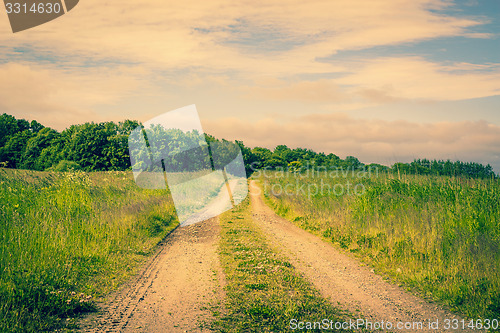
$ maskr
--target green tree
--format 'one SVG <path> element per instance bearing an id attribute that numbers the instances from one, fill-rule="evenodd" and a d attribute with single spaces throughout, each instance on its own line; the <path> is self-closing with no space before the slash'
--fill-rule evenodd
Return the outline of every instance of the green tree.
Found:
<path id="1" fill-rule="evenodd" d="M 266 148 L 256 147 L 251 150 L 251 151 L 254 157 L 254 161 L 253 168 L 258 169 L 263 168 L 267 160 L 270 160 L 273 155 L 272 151 Z"/>
<path id="2" fill-rule="evenodd" d="M 21 130 L 18 125 L 18 122 L 15 117 L 12 116 L 5 113 L 0 116 L 0 147 L 3 147 L 9 139 L 12 136 Z"/>
<path id="3" fill-rule="evenodd" d="M 86 171 L 100 171 L 109 170 L 124 165 L 123 159 L 124 159 L 123 145 L 126 145 L 122 137 L 117 137 L 118 133 L 118 126 L 112 122 L 104 123 L 86 123 L 82 125 L 73 125 L 62 134 L 67 139 L 64 154 L 65 159 L 76 162 Z M 122 162 L 116 161 L 115 158 L 122 159 Z"/>
<path id="4" fill-rule="evenodd" d="M 37 133 L 44 128 L 46 128 L 41 124 L 36 121 L 37 120 L 32 120 L 30 124 L 29 122 L 29 126 L 30 130 L 34 133 Z"/>
<path id="5" fill-rule="evenodd" d="M 119 123 L 116 129 L 116 134 L 110 135 L 108 138 L 109 143 L 103 152 L 105 157 L 109 162 L 108 170 L 125 170 L 130 168 L 130 160 L 128 142 L 128 138 L 132 130 L 141 125 L 138 121 L 126 120 Z"/>
<path id="6" fill-rule="evenodd" d="M 33 137 L 33 133 L 28 129 L 26 129 L 13 135 L 9 137 L 4 147 L 0 147 L 0 162 L 6 162 L 9 168 L 20 168 L 21 159 L 26 149 L 27 144 L 29 140 Z"/>
<path id="7" fill-rule="evenodd" d="M 256 164 L 254 163 L 257 162 L 257 157 L 253 153 L 251 149 L 245 146 L 243 142 L 241 141 L 236 140 L 235 143 L 239 146 L 242 153 L 243 159 L 245 164 L 245 168 L 247 176 L 251 175 L 255 170 L 252 166 Z"/>
<path id="8" fill-rule="evenodd" d="M 51 166 L 51 160 L 47 160 L 47 152 L 42 156 L 42 151 L 47 148 L 56 143 L 60 138 L 60 133 L 52 129 L 48 128 L 43 128 L 34 136 L 29 139 L 27 143 L 25 151 L 22 155 L 19 167 L 25 169 L 38 170 L 42 171 Z"/>
<path id="9" fill-rule="evenodd" d="M 357 169 L 363 166 L 363 165 L 356 157 L 352 156 L 347 156 L 345 160 L 344 161 L 344 166 L 348 168 Z"/>
<path id="10" fill-rule="evenodd" d="M 294 157 L 295 154 L 292 151 L 292 150 L 285 145 L 278 145 L 274 150 L 273 155 L 274 155 L 276 159 L 280 160 L 287 164 L 295 160 Z"/>

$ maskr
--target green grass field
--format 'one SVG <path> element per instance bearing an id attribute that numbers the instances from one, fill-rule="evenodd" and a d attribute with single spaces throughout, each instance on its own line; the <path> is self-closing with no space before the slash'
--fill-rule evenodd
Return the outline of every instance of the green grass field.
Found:
<path id="1" fill-rule="evenodd" d="M 443 302 L 456 311 L 472 318 L 498 318 L 500 314 L 500 231 L 500 181 L 496 179 L 479 180 L 432 176 L 403 176 L 372 173 L 360 174 L 356 172 L 343 175 L 334 173 L 298 174 L 267 171 L 255 176 L 262 181 L 267 200 L 277 213 L 291 220 L 299 226 L 326 239 L 355 254 L 381 271 L 402 282 L 407 286 Z"/>
<path id="2" fill-rule="evenodd" d="M 498 318 L 500 314 L 500 209 L 500 181 L 423 176 L 397 176 L 389 174 L 298 174 L 265 171 L 258 177 L 262 182 L 266 199 L 277 212 L 303 228 L 328 240 L 410 287 L 442 301 L 453 309 L 472 318 Z M 168 190 L 144 190 L 137 187 L 129 172 L 42 172 L 0 169 L 0 332 L 35 332 L 76 327 L 76 318 L 83 313 L 96 310 L 94 299 L 104 296 L 133 274 L 154 250 L 157 243 L 178 224 Z M 213 308 L 215 319 L 210 328 L 222 332 L 255 331 L 287 331 L 289 319 L 342 318 L 347 316 L 327 303 L 294 269 L 266 239 L 252 220 L 248 199 L 233 210 L 221 216 L 220 258 L 227 281 L 225 305 Z"/>
<path id="3" fill-rule="evenodd" d="M 178 224 L 174 208 L 167 190 L 143 190 L 136 186 L 130 172 L 97 172 L 93 173 L 75 172 L 63 173 L 0 169 L 0 282 L 0 332 L 36 332 L 74 326 L 74 319 L 81 313 L 95 310 L 94 299 L 105 295 L 132 274 L 152 251 L 161 239 Z"/>

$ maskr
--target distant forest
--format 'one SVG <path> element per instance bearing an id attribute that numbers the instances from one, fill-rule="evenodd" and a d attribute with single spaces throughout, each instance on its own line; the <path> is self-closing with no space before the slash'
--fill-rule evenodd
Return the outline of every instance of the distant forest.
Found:
<path id="1" fill-rule="evenodd" d="M 132 130 L 141 124 L 137 121 L 127 120 L 120 122 L 87 123 L 79 125 L 73 125 L 61 132 L 46 127 L 34 120 L 30 122 L 4 113 L 0 118 L 0 167 L 36 170 L 42 171 L 46 170 L 65 171 L 69 169 L 79 169 L 87 171 L 131 170 L 128 146 L 128 137 Z M 345 169 L 359 170 L 368 167 L 377 167 L 379 171 L 404 174 L 439 175 L 478 178 L 497 178 L 491 166 L 473 162 L 469 162 L 419 159 L 409 163 L 396 163 L 390 167 L 377 164 L 364 165 L 355 156 L 347 156 L 344 160 L 334 154 L 317 153 L 309 149 L 301 148 L 292 149 L 284 145 L 279 145 L 273 150 L 259 147 L 251 148 L 245 146 L 243 142 L 236 141 L 241 149 L 248 174 L 259 169 L 281 169 L 296 171 L 315 168 L 324 170 Z M 228 142 L 209 135 L 205 135 L 208 142 Z"/>

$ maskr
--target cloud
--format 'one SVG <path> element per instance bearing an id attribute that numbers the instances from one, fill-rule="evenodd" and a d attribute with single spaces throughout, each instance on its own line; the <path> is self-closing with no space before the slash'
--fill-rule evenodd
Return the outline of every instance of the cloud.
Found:
<path id="1" fill-rule="evenodd" d="M 28 44 L 41 49 L 53 50 L 76 58 L 111 59 L 143 63 L 163 69 L 194 67 L 223 70 L 232 70 L 246 73 L 285 74 L 293 72 L 321 72 L 331 69 L 330 64 L 320 63 L 315 60 L 343 50 L 356 50 L 381 45 L 391 45 L 448 36 L 460 36 L 471 32 L 467 29 L 483 24 L 483 20 L 461 18 L 437 12 L 450 6 L 450 2 L 442 0 L 391 0 L 289 1 L 277 0 L 261 2 L 235 2 L 227 0 L 168 2 L 141 2 L 124 0 L 117 4 L 113 2 L 100 0 L 86 0 L 68 14 L 54 21 L 23 33 L 14 35 L 7 30 L 0 33 L 0 38 L 6 46 Z M 281 52 L 279 47 L 273 47 L 272 43 L 283 44 Z M 254 52 L 248 52 L 253 42 Z M 253 39 L 259 39 L 257 44 Z"/>
<path id="2" fill-rule="evenodd" d="M 357 87 L 365 98 L 382 101 L 386 98 L 387 100 L 396 99 L 419 100 L 460 100 L 499 95 L 500 69 L 498 64 L 473 64 L 461 63 L 446 65 L 428 61 L 420 57 L 414 56 L 412 57 L 387 57 L 351 63 L 347 66 L 353 69 L 350 73 L 341 78 L 336 80 L 336 84 Z M 367 91 L 377 92 L 374 94 L 366 94 Z"/>
<path id="3" fill-rule="evenodd" d="M 61 129 L 69 125 L 89 121 L 103 121 L 106 117 L 95 112 L 95 108 L 100 105 L 112 105 L 135 90 L 142 84 L 140 79 L 145 73 L 139 68 L 127 68 L 89 69 L 86 73 L 63 70 L 53 66 L 30 64 L 7 63 L 0 65 L 0 112 L 5 112 L 20 117 L 38 120 L 49 126 Z"/>
<path id="4" fill-rule="evenodd" d="M 401 120 L 393 121 L 357 119 L 341 113 L 313 114 L 292 118 L 282 121 L 278 119 L 266 119 L 252 123 L 233 118 L 205 121 L 203 125 L 205 131 L 221 138 L 243 140 L 248 146 L 260 146 L 272 148 L 279 144 L 285 144 L 292 148 L 305 147 L 328 153 L 334 153 L 344 158 L 349 155 L 355 156 L 365 163 L 375 162 L 389 164 L 399 161 L 410 161 L 416 158 L 447 159 L 490 163 L 500 172 L 500 127 L 484 121 L 472 121 L 425 123 L 410 122 Z"/>
<path id="5" fill-rule="evenodd" d="M 261 98 L 275 100 L 292 100 L 309 102 L 314 103 L 336 103 L 345 101 L 348 97 L 342 90 L 342 89 L 331 80 L 302 81 L 291 83 L 281 80 L 267 80 L 263 82 L 259 80 L 255 86 L 247 88 L 250 94 L 249 98 Z"/>
<path id="6" fill-rule="evenodd" d="M 376 104 L 385 104 L 399 101 L 402 99 L 391 95 L 393 89 L 380 89 L 366 88 L 362 88 L 356 93 L 365 100 L 372 102 Z"/>

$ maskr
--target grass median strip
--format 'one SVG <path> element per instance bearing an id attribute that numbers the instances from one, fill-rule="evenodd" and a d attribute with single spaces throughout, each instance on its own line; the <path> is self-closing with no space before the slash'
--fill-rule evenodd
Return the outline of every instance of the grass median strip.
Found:
<path id="1" fill-rule="evenodd" d="M 267 241 L 264 235 L 252 221 L 249 199 L 233 210 L 224 214 L 220 218 L 221 227 L 220 254 L 221 262 L 226 278 L 226 300 L 225 309 L 214 307 L 213 311 L 216 319 L 212 324 L 212 329 L 219 332 L 283 332 L 298 329 L 300 325 L 313 327 L 307 331 L 323 331 L 326 326 L 330 326 L 337 322 L 348 320 L 348 314 L 332 306 L 327 300 L 323 299 L 310 283 L 303 278 L 277 249 Z"/>

